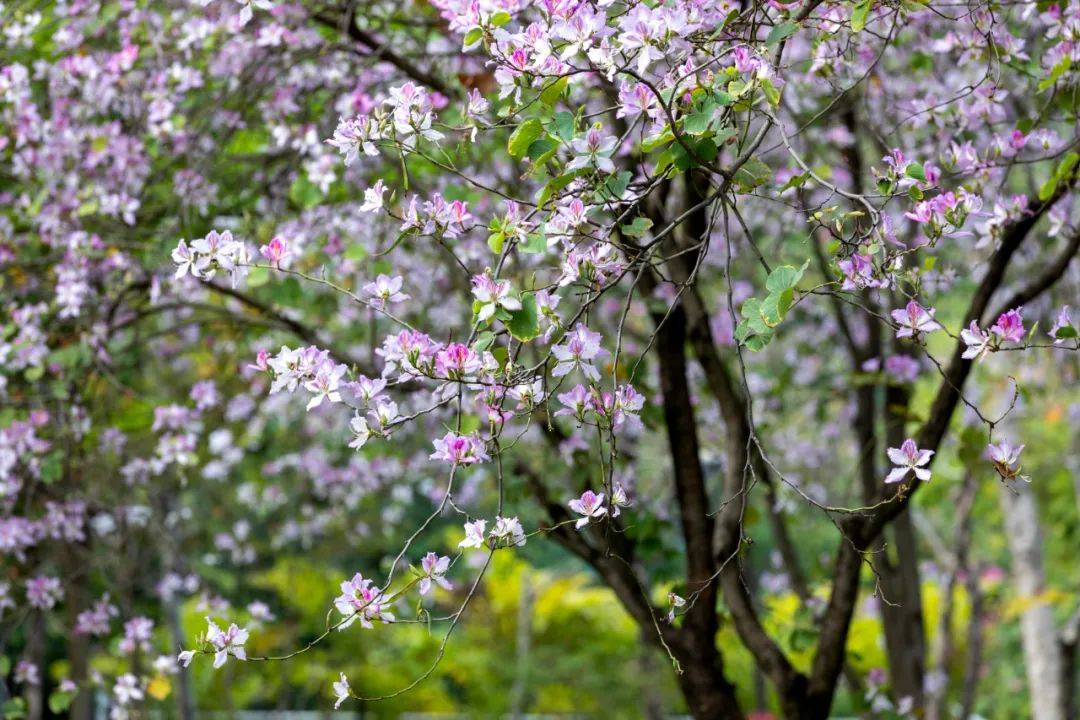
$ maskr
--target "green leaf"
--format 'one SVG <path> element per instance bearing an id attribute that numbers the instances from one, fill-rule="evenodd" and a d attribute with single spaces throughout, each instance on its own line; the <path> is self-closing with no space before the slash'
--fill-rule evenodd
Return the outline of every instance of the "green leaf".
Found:
<path id="1" fill-rule="evenodd" d="M 865 27 L 869 13 L 872 7 L 872 0 L 860 0 L 860 2 L 856 3 L 853 8 L 850 22 L 851 30 L 856 33 L 861 32 Z"/>
<path id="2" fill-rule="evenodd" d="M 1057 339 L 1074 339 L 1078 337 L 1078 333 L 1076 329 L 1070 325 L 1069 325 L 1058 328 L 1054 337 Z"/>
<path id="3" fill-rule="evenodd" d="M 547 248 L 547 239 L 543 232 L 533 232 L 528 235 L 525 243 L 520 245 L 521 250 L 527 253 L 536 254 L 544 252 Z"/>
<path id="4" fill-rule="evenodd" d="M 556 81 L 550 84 L 541 92 L 540 97 L 541 101 L 546 105 L 551 106 L 557 102 L 566 90 L 568 83 L 568 77 L 565 76 L 560 78 Z"/>
<path id="5" fill-rule="evenodd" d="M 909 177 L 917 180 L 921 182 L 926 182 L 925 170 L 922 164 L 913 162 L 908 164 L 905 170 L 905 174 Z"/>
<path id="6" fill-rule="evenodd" d="M 506 236 L 502 231 L 491 233 L 487 239 L 487 243 L 492 252 L 497 255 L 501 254 L 505 243 Z"/>
<path id="7" fill-rule="evenodd" d="M 607 198 L 616 200 L 621 199 L 628 187 L 632 176 L 629 171 L 621 171 L 615 176 L 608 177 L 603 186 L 603 195 Z"/>
<path id="8" fill-rule="evenodd" d="M 323 194 L 319 187 L 310 181 L 305 174 L 295 180 L 290 187 L 289 194 L 290 200 L 296 205 L 302 209 L 307 210 L 319 204 L 323 198 Z"/>
<path id="9" fill-rule="evenodd" d="M 539 138 L 544 132 L 541 122 L 535 118 L 531 118 L 516 128 L 509 138 L 507 148 L 509 154 L 515 159 L 519 159 L 525 156 L 531 144 Z"/>
<path id="10" fill-rule="evenodd" d="M 482 352 L 488 350 L 494 342 L 495 338 L 495 334 L 489 330 L 480 333 L 475 341 L 474 348 L 476 352 Z"/>
<path id="11" fill-rule="evenodd" d="M 71 704 L 74 697 L 74 693 L 68 692 L 54 691 L 49 696 L 48 701 L 48 705 L 51 711 L 55 714 L 63 713 Z"/>
<path id="12" fill-rule="evenodd" d="M 463 40 L 463 47 L 469 47 L 479 42 L 483 36 L 483 31 L 481 28 L 477 27 L 469 31 L 465 36 Z"/>
<path id="13" fill-rule="evenodd" d="M 785 21 L 773 27 L 766 39 L 766 44 L 769 48 L 773 48 L 782 41 L 789 37 L 797 31 L 799 27 L 797 23 L 790 21 Z"/>
<path id="14" fill-rule="evenodd" d="M 780 97 L 780 92 L 768 78 L 760 78 L 759 82 L 766 98 L 771 105 L 775 107 L 779 105 Z"/>
<path id="15" fill-rule="evenodd" d="M 263 267 L 255 267 L 248 273 L 247 280 L 247 287 L 252 288 L 259 287 L 266 284 L 270 279 L 270 269 Z"/>
<path id="16" fill-rule="evenodd" d="M 768 181 L 772 176 L 772 170 L 762 161 L 756 157 L 752 157 L 738 169 L 735 175 L 735 180 L 742 190 L 748 191 L 753 189 Z"/>
<path id="17" fill-rule="evenodd" d="M 765 348 L 772 339 L 772 334 L 768 333 L 751 336 L 743 343 L 750 351 L 758 352 Z"/>
<path id="18" fill-rule="evenodd" d="M 245 128 L 239 130 L 233 135 L 225 149 L 226 153 L 230 154 L 245 155 L 261 153 L 269 143 L 270 139 L 269 132 L 262 128 Z"/>
<path id="19" fill-rule="evenodd" d="M 782 322 L 787 312 L 791 307 L 793 300 L 794 292 L 790 287 L 779 291 L 770 293 L 761 304 L 759 312 L 766 326 L 770 328 L 774 328 Z"/>
<path id="20" fill-rule="evenodd" d="M 575 131 L 575 118 L 572 113 L 565 111 L 560 111 L 555 114 L 553 122 L 555 135 L 564 142 L 568 142 L 574 137 Z"/>
<path id="21" fill-rule="evenodd" d="M 699 135 L 707 131 L 716 108 L 715 103 L 706 102 L 702 109 L 685 117 L 683 123 L 683 128 L 686 133 L 693 135 Z"/>
<path id="22" fill-rule="evenodd" d="M 774 268 L 766 280 L 766 289 L 771 293 L 779 292 L 790 288 L 794 288 L 802 277 L 810 262 L 808 261 L 799 268 L 796 268 L 790 265 L 785 265 Z"/>
<path id="23" fill-rule="evenodd" d="M 20 697 L 8 699 L 0 708 L 5 720 L 17 720 L 26 717 L 26 703 L 24 699 Z"/>
<path id="24" fill-rule="evenodd" d="M 528 149 L 528 157 L 533 161 L 535 165 L 542 165 L 554 156 L 558 146 L 554 139 L 549 136 L 539 138 L 530 145 Z"/>
<path id="25" fill-rule="evenodd" d="M 511 313 L 511 318 L 506 326 L 515 339 L 524 342 L 531 340 L 539 335 L 539 315 L 535 295 L 529 294 L 522 297 L 522 308 Z"/>
<path id="26" fill-rule="evenodd" d="M 641 148 L 643 152 L 649 152 L 661 146 L 672 142 L 674 136 L 669 128 L 662 133 L 645 138 L 642 142 Z"/>
<path id="27" fill-rule="evenodd" d="M 500 11 L 491 16 L 491 25 L 498 27 L 505 25 L 511 21 L 511 15 L 505 11 Z"/>
<path id="28" fill-rule="evenodd" d="M 631 237 L 642 237 L 653 224 L 651 220 L 645 217 L 637 216 L 632 222 L 621 226 L 622 233 Z"/>

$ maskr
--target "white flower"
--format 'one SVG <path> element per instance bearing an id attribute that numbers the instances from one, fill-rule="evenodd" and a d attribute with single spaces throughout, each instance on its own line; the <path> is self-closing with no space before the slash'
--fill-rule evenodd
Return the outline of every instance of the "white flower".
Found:
<path id="1" fill-rule="evenodd" d="M 920 450 L 913 439 L 904 440 L 900 448 L 888 448 L 887 453 L 889 458 L 896 466 L 888 475 L 885 480 L 886 484 L 899 482 L 905 478 L 909 472 L 913 472 L 920 481 L 929 481 L 931 477 L 931 471 L 924 467 L 935 453 L 931 450 Z"/>
<path id="2" fill-rule="evenodd" d="M 386 191 L 383 181 L 380 178 L 373 187 L 364 190 L 364 201 L 359 210 L 362 212 L 373 212 L 382 209 L 384 205 L 383 196 Z"/>
<path id="3" fill-rule="evenodd" d="M 350 422 L 350 430 L 353 434 L 353 438 L 348 445 L 348 447 L 358 450 L 367 442 L 370 437 L 370 431 L 366 419 L 357 413 Z"/>
<path id="4" fill-rule="evenodd" d="M 209 617 L 206 618 L 208 623 L 207 640 L 213 647 L 215 651 L 214 668 L 220 668 L 226 661 L 229 654 L 242 661 L 246 660 L 246 652 L 244 647 L 249 635 L 247 630 L 238 627 L 235 623 L 231 624 L 227 630 L 223 632 Z"/>
<path id="5" fill-rule="evenodd" d="M 471 522 L 464 523 L 465 538 L 459 543 L 459 547 L 466 548 L 481 548 L 484 544 L 484 534 L 486 527 L 486 521 L 482 519 Z"/>
<path id="6" fill-rule="evenodd" d="M 346 675 L 340 672 L 340 680 L 332 684 L 333 691 L 335 695 L 335 699 L 334 710 L 338 709 L 345 700 L 351 696 L 351 690 Z"/>
<path id="7" fill-rule="evenodd" d="M 522 526 L 517 517 L 506 518 L 500 516 L 496 518 L 495 526 L 491 529 L 490 536 L 497 541 L 506 541 L 509 545 L 522 546 L 526 543 L 526 539 Z"/>
<path id="8" fill-rule="evenodd" d="M 988 333 L 981 330 L 978 326 L 977 322 L 973 320 L 970 324 L 969 328 L 961 330 L 961 339 L 967 346 L 962 355 L 962 359 L 979 359 L 985 355 L 991 348 L 991 339 Z"/>

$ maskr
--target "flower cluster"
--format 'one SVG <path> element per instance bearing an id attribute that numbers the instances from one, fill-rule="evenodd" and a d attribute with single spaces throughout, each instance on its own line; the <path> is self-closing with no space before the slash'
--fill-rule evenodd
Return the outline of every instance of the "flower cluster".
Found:
<path id="1" fill-rule="evenodd" d="M 234 286 L 247 275 L 250 257 L 247 245 L 234 239 L 231 232 L 227 230 L 222 233 L 212 230 L 205 237 L 193 241 L 190 246 L 182 238 L 172 253 L 172 260 L 177 266 L 175 276 L 178 280 L 188 274 L 198 279 L 211 280 L 219 269 L 229 276 Z"/>

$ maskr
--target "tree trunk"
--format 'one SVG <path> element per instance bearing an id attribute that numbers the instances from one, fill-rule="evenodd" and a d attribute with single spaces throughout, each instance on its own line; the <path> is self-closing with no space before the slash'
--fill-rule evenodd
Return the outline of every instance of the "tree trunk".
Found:
<path id="1" fill-rule="evenodd" d="M 691 715 L 696 720 L 742 720 L 744 716 L 737 702 L 734 686 L 726 680 L 719 662 L 719 654 L 714 650 L 714 662 L 700 657 L 695 649 L 684 653 L 679 653 L 679 661 L 683 671 L 678 676 L 679 684 Z"/>
<path id="2" fill-rule="evenodd" d="M 919 709 L 923 706 L 923 685 L 925 669 L 925 637 L 915 535 L 910 513 L 902 513 L 896 520 L 890 532 L 885 533 L 890 546 L 878 568 L 883 596 L 881 608 L 893 695 L 898 701 L 909 696 Z"/>
<path id="3" fill-rule="evenodd" d="M 1005 528 L 1012 559 L 1012 573 L 1018 594 L 1029 605 L 1020 618 L 1022 639 L 1031 705 L 1033 720 L 1065 720 L 1064 712 L 1065 702 L 1062 680 L 1062 654 L 1052 607 L 1038 597 L 1047 589 L 1042 547 L 1043 539 L 1039 515 L 1034 495 L 1029 485 L 1021 482 L 1011 487 L 1001 486 L 1000 496 L 1005 522 Z"/>

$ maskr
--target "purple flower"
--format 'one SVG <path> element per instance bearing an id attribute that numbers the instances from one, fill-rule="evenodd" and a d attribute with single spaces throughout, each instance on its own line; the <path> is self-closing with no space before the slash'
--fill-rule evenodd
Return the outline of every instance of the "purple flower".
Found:
<path id="1" fill-rule="evenodd" d="M 900 382 L 905 383 L 913 382 L 917 379 L 920 369 L 918 361 L 913 357 L 906 355 L 893 355 L 886 358 L 885 363 L 885 372 Z"/>
<path id="2" fill-rule="evenodd" d="M 275 266 L 280 264 L 282 260 L 289 256 L 290 252 L 286 243 L 281 237 L 275 236 L 266 244 L 259 248 L 259 253 Z"/>
<path id="3" fill-rule="evenodd" d="M 1021 315 L 1022 308 L 1015 308 L 1004 313 L 999 316 L 995 324 L 990 328 L 990 332 L 998 336 L 1004 341 L 1014 342 L 1018 343 L 1023 341 L 1026 333 Z"/>

